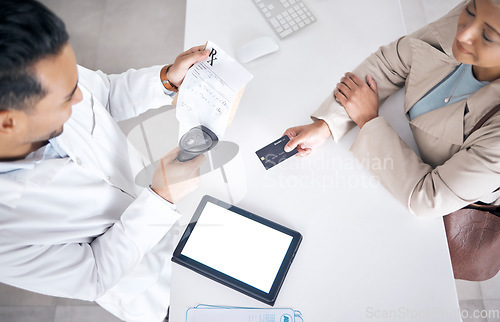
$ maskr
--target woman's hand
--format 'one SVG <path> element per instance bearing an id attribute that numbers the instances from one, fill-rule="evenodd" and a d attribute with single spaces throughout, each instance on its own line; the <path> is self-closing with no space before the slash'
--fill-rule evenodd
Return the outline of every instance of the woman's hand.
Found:
<path id="1" fill-rule="evenodd" d="M 284 148 L 285 152 L 290 152 L 296 147 L 298 151 L 298 155 L 302 157 L 309 155 L 312 151 L 312 149 L 317 147 L 323 144 L 330 135 L 330 131 L 328 126 L 325 121 L 321 120 L 317 120 L 313 123 L 308 125 L 295 127 L 287 129 L 284 134 L 288 136 L 290 140 Z"/>
<path id="2" fill-rule="evenodd" d="M 374 79 L 369 74 L 367 77 L 367 81 L 366 83 L 354 74 L 350 73 L 346 73 L 337 86 L 334 92 L 335 97 L 343 106 L 352 120 L 361 128 L 369 121 L 377 117 L 378 117 L 379 103 L 379 99 L 377 85 Z"/>

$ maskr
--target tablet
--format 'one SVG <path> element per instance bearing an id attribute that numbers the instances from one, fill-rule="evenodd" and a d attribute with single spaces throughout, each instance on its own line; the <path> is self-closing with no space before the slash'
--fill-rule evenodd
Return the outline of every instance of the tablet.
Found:
<path id="1" fill-rule="evenodd" d="M 279 291 L 302 239 L 300 233 L 210 196 L 204 196 L 173 254 L 172 261 L 179 264 L 220 283 L 269 305 L 273 306 Z"/>

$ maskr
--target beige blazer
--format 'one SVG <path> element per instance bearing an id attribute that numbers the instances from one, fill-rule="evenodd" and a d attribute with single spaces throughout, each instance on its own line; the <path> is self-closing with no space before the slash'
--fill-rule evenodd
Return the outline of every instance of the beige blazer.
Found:
<path id="1" fill-rule="evenodd" d="M 494 192 L 500 185 L 500 114 L 495 115 L 481 128 L 469 136 L 470 131 L 483 115 L 500 103 L 500 80 L 495 80 L 464 100 L 421 115 L 409 122 L 420 153 L 421 158 L 403 142 L 382 116 L 365 123 L 350 150 L 388 190 L 414 214 L 424 216 L 442 216 L 477 201 L 499 204 L 500 192 Z M 466 0 L 442 18 L 415 32 L 379 49 L 352 72 L 364 79 L 368 73 L 377 81 L 381 102 L 404 85 L 406 90 L 404 108 L 407 118 L 409 109 L 422 97 L 453 70 L 459 63 L 452 55 L 452 45 L 456 32 L 458 17 L 465 6 Z M 331 94 L 312 115 L 312 119 L 323 119 L 328 125 L 335 141 L 340 140 L 355 124 Z"/>

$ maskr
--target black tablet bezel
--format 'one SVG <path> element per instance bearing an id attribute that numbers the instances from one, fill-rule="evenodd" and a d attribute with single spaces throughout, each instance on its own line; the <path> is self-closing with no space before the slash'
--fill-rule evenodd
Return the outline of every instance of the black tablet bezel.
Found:
<path id="1" fill-rule="evenodd" d="M 302 239 L 302 235 L 298 232 L 259 216 L 215 198 L 211 196 L 205 195 L 202 199 L 178 244 L 173 254 L 172 261 L 188 268 L 196 272 L 231 288 L 267 304 L 273 307 L 279 291 L 282 285 Z M 235 213 L 291 236 L 292 240 L 276 276 L 269 293 L 263 291 L 223 273 L 181 254 L 184 247 L 208 201 Z"/>

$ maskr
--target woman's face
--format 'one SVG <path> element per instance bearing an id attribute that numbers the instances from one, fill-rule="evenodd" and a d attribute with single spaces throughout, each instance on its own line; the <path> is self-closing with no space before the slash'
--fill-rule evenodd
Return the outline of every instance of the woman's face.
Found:
<path id="1" fill-rule="evenodd" d="M 477 79 L 491 81 L 500 77 L 500 8 L 492 3 L 490 0 L 470 0 L 461 14 L 459 18 L 456 36 L 452 48 L 454 57 L 462 63 L 474 65 L 474 72 Z"/>

